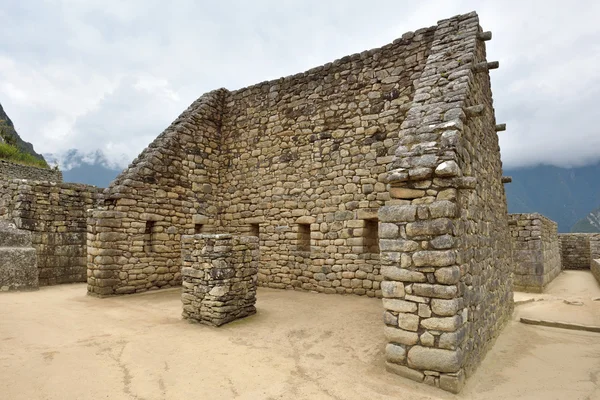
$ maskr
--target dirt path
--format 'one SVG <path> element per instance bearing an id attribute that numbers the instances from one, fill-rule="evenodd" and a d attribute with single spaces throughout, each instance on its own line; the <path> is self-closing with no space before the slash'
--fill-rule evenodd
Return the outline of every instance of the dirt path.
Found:
<path id="1" fill-rule="evenodd" d="M 52 287 L 29 293 L 4 293 L 0 295 L 0 398 L 9 400 L 28 399 L 204 399 L 474 399 L 600 399 L 600 335 L 529 326 L 511 322 L 461 394 L 456 396 L 386 373 L 383 362 L 383 335 L 380 300 L 366 298 L 261 289 L 258 294 L 258 315 L 216 329 L 181 321 L 179 292 L 175 290 L 108 299 L 97 299 L 85 295 L 85 284 Z"/>

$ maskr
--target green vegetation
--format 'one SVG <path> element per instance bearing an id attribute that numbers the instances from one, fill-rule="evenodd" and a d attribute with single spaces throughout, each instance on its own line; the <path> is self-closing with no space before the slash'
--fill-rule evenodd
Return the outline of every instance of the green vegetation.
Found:
<path id="1" fill-rule="evenodd" d="M 6 126 L 0 126 L 0 136 L 4 142 L 0 142 L 0 158 L 8 161 L 20 164 L 44 168 L 49 168 L 49 167 L 45 160 L 36 157 L 30 154 L 25 152 L 18 148 L 15 136 L 9 134 L 9 131 Z"/>

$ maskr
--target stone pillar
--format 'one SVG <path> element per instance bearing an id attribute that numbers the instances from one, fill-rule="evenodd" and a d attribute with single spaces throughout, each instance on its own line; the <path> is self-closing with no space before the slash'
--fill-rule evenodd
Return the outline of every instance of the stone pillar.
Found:
<path id="1" fill-rule="evenodd" d="M 183 286 L 182 297 L 184 318 L 197 321 L 206 325 L 218 326 L 256 313 L 255 307 L 259 252 L 258 238 L 253 236 L 233 236 L 229 234 L 197 234 L 182 236 L 182 270 Z"/>
<path id="2" fill-rule="evenodd" d="M 0 291 L 21 290 L 34 290 L 38 289 L 38 272 L 36 258 L 36 251 L 32 246 L 32 236 L 30 232 L 22 230 L 16 229 L 15 225 L 6 221 L 0 221 Z"/>

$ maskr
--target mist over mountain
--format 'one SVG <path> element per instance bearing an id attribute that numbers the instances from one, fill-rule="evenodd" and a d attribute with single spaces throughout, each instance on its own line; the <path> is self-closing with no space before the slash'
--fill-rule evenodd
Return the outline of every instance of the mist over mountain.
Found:
<path id="1" fill-rule="evenodd" d="M 45 154 L 46 158 L 51 165 L 58 164 L 63 174 L 63 180 L 66 182 L 83 183 L 93 185 L 100 187 L 107 187 L 110 183 L 123 169 L 116 164 L 109 162 L 105 155 L 100 151 L 85 153 L 75 149 L 72 149 L 67 152 L 59 155 L 51 154 Z"/>

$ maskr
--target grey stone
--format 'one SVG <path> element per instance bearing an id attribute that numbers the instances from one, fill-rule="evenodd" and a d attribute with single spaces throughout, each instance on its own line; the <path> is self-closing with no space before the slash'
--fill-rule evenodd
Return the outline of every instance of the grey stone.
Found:
<path id="1" fill-rule="evenodd" d="M 461 352 L 420 346 L 417 345 L 410 348 L 407 357 L 409 367 L 424 370 L 431 370 L 441 372 L 458 372 L 462 365 L 463 357 Z"/>

